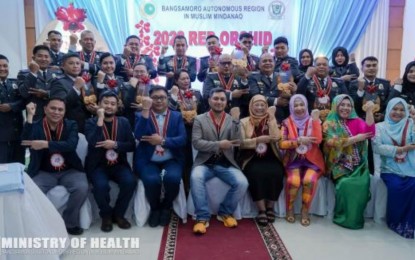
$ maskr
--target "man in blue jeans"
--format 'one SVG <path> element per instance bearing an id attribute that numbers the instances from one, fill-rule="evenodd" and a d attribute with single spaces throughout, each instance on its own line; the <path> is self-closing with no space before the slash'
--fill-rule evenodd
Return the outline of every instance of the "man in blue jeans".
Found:
<path id="1" fill-rule="evenodd" d="M 231 109 L 231 116 L 224 112 L 226 106 L 227 100 L 224 88 L 215 88 L 210 91 L 209 99 L 210 111 L 196 117 L 193 127 L 192 138 L 192 143 L 194 147 L 198 152 L 190 178 L 191 192 L 195 207 L 196 219 L 196 223 L 193 228 L 193 232 L 197 234 L 205 234 L 210 216 L 207 198 L 207 193 L 205 183 L 216 176 L 231 187 L 224 200 L 220 205 L 218 213 L 218 220 L 223 222 L 226 227 L 237 227 L 237 221 L 232 215 L 236 208 L 237 204 L 244 195 L 247 189 L 248 185 L 247 179 L 240 170 L 234 159 L 234 146 L 238 146 L 240 142 L 240 136 L 239 117 L 240 113 L 239 108 L 235 107 Z"/>

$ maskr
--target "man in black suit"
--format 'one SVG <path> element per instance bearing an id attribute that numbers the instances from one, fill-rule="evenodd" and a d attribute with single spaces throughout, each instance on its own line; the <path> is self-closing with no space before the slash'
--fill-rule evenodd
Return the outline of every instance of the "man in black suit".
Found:
<path id="1" fill-rule="evenodd" d="M 157 71 L 154 66 L 152 58 L 148 55 L 140 54 L 140 38 L 135 35 L 131 35 L 127 37 L 123 52 L 122 54 L 116 54 L 116 66 L 115 75 L 123 77 L 126 82 L 133 76 L 133 72 L 135 65 L 140 63 L 145 64 L 149 75 L 152 80 L 157 76 Z"/>
<path id="2" fill-rule="evenodd" d="M 24 102 L 19 93 L 16 80 L 8 78 L 9 72 L 9 61 L 4 55 L 0 55 L 0 163 L 6 163 L 17 162 L 24 163 L 25 150 L 20 144 L 20 137 L 23 125 L 23 118 L 22 111 L 24 108 Z"/>
<path id="3" fill-rule="evenodd" d="M 85 134 L 88 142 L 88 154 L 86 160 L 86 169 L 88 176 L 92 183 L 94 196 L 100 210 L 100 215 L 102 219 L 101 231 L 108 232 L 112 231 L 112 222 L 116 222 L 121 229 L 129 229 L 132 225 L 123 217 L 126 211 L 136 188 L 137 182 L 127 161 L 127 152 L 133 152 L 135 148 L 135 141 L 131 127 L 127 119 L 123 117 L 116 116 L 118 105 L 118 96 L 112 91 L 107 91 L 102 93 L 99 99 L 99 104 L 100 108 L 97 111 L 97 117 L 89 119 L 86 124 Z M 116 202 L 114 208 L 110 207 L 109 184 L 110 179 L 114 181 L 119 185 L 120 191 Z"/>
<path id="4" fill-rule="evenodd" d="M 45 194 L 57 185 L 61 185 L 65 187 L 70 194 L 63 216 L 68 233 L 74 235 L 79 235 L 83 233 L 83 229 L 80 226 L 80 220 L 79 215 L 80 209 L 87 197 L 89 188 L 82 164 L 81 160 L 77 154 L 76 149 L 78 141 L 78 135 L 77 126 L 75 122 L 71 120 L 63 119 L 65 112 L 65 102 L 61 99 L 51 98 L 44 108 L 45 118 L 36 122 L 33 121 L 36 109 L 42 109 L 36 107 L 35 103 L 30 103 L 26 106 L 27 114 L 27 122 L 25 123 L 22 135 L 22 145 L 30 147 L 30 152 L 31 156 L 28 171 L 33 180 Z"/>
<path id="5" fill-rule="evenodd" d="M 75 53 L 69 53 L 64 56 L 63 60 L 62 69 L 64 73 L 63 75 L 59 76 L 51 82 L 50 93 L 50 97 L 57 97 L 66 100 L 67 109 L 66 112 L 66 118 L 77 121 L 78 127 L 78 131 L 83 134 L 85 126 L 85 121 L 89 118 L 96 112 L 97 106 L 96 104 L 91 104 L 85 105 L 82 94 L 84 90 L 88 93 L 88 87 L 91 87 L 89 83 L 88 86 L 83 78 L 78 75 L 81 73 L 81 62 L 78 55 Z"/>
<path id="6" fill-rule="evenodd" d="M 188 56 L 186 56 L 186 51 L 188 47 L 186 38 L 182 35 L 177 35 L 174 39 L 173 48 L 175 52 L 175 55 L 164 57 L 165 52 L 166 53 L 167 49 L 164 45 L 162 48 L 161 54 L 159 58 L 158 69 L 158 75 L 166 76 L 166 82 L 165 86 L 169 91 L 173 85 L 173 80 L 174 72 L 180 69 L 186 69 L 189 73 L 190 78 L 191 82 L 195 82 L 197 70 L 196 67 L 196 58 Z"/>
<path id="7" fill-rule="evenodd" d="M 210 35 L 206 37 L 206 46 L 210 54 L 209 56 L 205 56 L 200 58 L 200 66 L 199 71 L 197 75 L 197 77 L 200 82 L 204 82 L 208 73 L 217 71 L 218 64 L 218 59 L 220 55 L 220 54 L 215 51 L 219 48 L 220 48 L 220 44 L 218 36 L 214 35 Z"/>
<path id="8" fill-rule="evenodd" d="M 62 64 L 62 59 L 65 54 L 66 53 L 60 52 L 60 49 L 62 45 L 62 35 L 59 31 L 53 30 L 52 30 L 48 32 L 48 38 L 46 42 L 44 42 L 44 45 L 50 48 L 50 53 L 51 61 L 50 66 L 56 67 L 53 69 L 59 69 L 59 68 Z"/>
<path id="9" fill-rule="evenodd" d="M 34 119 L 36 121 L 43 118 L 44 114 L 43 108 L 47 101 L 49 97 L 50 89 L 52 80 L 61 74 L 61 71 L 54 70 L 49 68 L 51 60 L 50 53 L 50 49 L 46 46 L 42 45 L 34 46 L 32 60 L 29 64 L 28 69 L 21 70 L 18 75 L 18 82 L 19 90 L 21 95 L 25 100 L 25 104 L 32 102 L 36 104 L 39 109 L 37 109 Z"/>

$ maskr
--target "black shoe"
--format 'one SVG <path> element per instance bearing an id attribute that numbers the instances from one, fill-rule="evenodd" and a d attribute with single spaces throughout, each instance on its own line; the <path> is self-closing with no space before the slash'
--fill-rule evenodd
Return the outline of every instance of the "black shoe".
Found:
<path id="1" fill-rule="evenodd" d="M 123 229 L 127 229 L 131 228 L 131 224 L 123 217 L 113 216 L 113 223 L 116 223 L 117 224 L 119 228 Z"/>
<path id="2" fill-rule="evenodd" d="M 160 223 L 160 211 L 158 210 L 152 210 L 150 213 L 150 215 L 148 221 L 150 227 L 155 227 L 159 225 Z"/>
<path id="3" fill-rule="evenodd" d="M 113 228 L 113 223 L 111 218 L 109 217 L 103 217 L 102 219 L 101 230 L 104 232 L 111 232 Z"/>
<path id="4" fill-rule="evenodd" d="M 161 211 L 160 219 L 160 223 L 158 223 L 162 226 L 166 226 L 169 225 L 171 217 L 171 210 L 167 210 L 165 209 Z"/>
<path id="5" fill-rule="evenodd" d="M 74 227 L 70 228 L 66 228 L 66 229 L 68 233 L 68 234 L 73 235 L 79 235 L 83 234 L 83 229 L 79 227 Z"/>

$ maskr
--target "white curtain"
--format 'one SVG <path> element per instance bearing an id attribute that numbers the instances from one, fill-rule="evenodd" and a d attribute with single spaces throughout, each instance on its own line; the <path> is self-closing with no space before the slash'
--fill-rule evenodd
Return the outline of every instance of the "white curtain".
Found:
<path id="1" fill-rule="evenodd" d="M 365 57 L 370 56 L 375 56 L 379 61 L 378 67 L 379 65 L 378 77 L 384 78 L 386 77 L 388 36 L 389 12 L 389 0 L 381 0 L 378 5 L 368 26 L 365 33 L 354 51 L 356 55 L 356 59 L 358 67 L 361 67 L 360 63 Z"/>
<path id="2" fill-rule="evenodd" d="M 415 21 L 415 0 L 406 0 L 406 5 L 404 10 L 403 31 L 402 49 L 401 56 L 401 71 L 400 75 L 403 76 L 404 71 L 407 64 L 411 61 L 415 61 Z"/>
<path id="3" fill-rule="evenodd" d="M 24 4 L 24 0 L 15 0 L 11 1 L 2 1 L 0 11 L 0 15 L 3 24 L 0 27 L 0 53 L 6 56 L 9 60 L 9 78 L 15 78 L 19 70 L 24 67 L 27 67 L 26 54 L 26 36 L 25 27 Z"/>

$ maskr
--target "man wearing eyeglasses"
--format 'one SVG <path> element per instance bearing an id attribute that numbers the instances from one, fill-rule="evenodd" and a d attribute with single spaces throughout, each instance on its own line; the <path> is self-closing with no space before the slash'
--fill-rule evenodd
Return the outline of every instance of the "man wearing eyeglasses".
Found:
<path id="1" fill-rule="evenodd" d="M 240 107 L 241 111 L 241 116 L 243 117 L 248 115 L 248 111 L 247 107 L 249 102 L 249 100 L 248 69 L 240 67 L 235 68 L 235 74 L 234 71 L 234 67 L 232 63 L 232 59 L 231 55 L 227 54 L 222 54 L 219 59 L 219 65 L 218 72 L 214 72 L 208 73 L 203 85 L 203 98 L 206 105 L 205 107 L 208 107 L 208 101 L 209 95 L 211 90 L 218 87 L 224 89 L 226 95 L 227 101 L 227 105 L 225 109 L 226 112 L 229 112 L 231 107 Z"/>
<path id="2" fill-rule="evenodd" d="M 135 138 L 140 141 L 139 145 L 136 150 L 134 163 L 140 178 L 144 184 L 146 197 L 150 205 L 151 209 L 149 220 L 150 227 L 165 226 L 169 224 L 170 220 L 172 204 L 178 194 L 185 160 L 184 151 L 187 136 L 181 113 L 174 111 L 168 110 L 167 90 L 161 86 L 153 86 L 149 93 L 150 97 L 144 96 L 142 99 L 142 112 L 137 114 L 136 119 Z"/>

